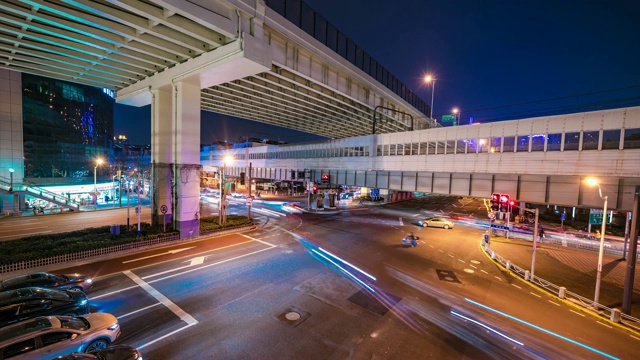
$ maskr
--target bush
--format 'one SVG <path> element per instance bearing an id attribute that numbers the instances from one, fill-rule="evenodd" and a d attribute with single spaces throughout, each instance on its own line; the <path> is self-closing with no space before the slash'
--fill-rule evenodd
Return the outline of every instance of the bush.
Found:
<path id="1" fill-rule="evenodd" d="M 126 225 L 120 225 L 120 235 L 111 235 L 111 226 L 106 226 L 90 228 L 63 233 L 40 235 L 13 240 L 0 242 L 0 265 L 6 265 L 21 262 L 109 247 L 179 234 L 179 232 L 173 230 L 167 223 L 167 232 L 163 234 L 163 224 L 153 226 L 147 223 L 141 223 L 141 236 L 138 236 L 137 225 L 131 225 L 128 230 Z M 225 226 L 220 226 L 217 217 L 205 217 L 200 220 L 200 228 L 201 232 L 251 224 L 251 220 L 244 216 L 229 215 Z"/>

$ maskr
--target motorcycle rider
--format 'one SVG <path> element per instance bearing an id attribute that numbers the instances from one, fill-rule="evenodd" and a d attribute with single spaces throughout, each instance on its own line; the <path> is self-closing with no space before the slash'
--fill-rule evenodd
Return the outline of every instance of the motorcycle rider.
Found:
<path id="1" fill-rule="evenodd" d="M 417 239 L 414 235 L 413 232 L 411 232 L 405 237 L 405 241 L 411 245 L 413 246 L 417 246 Z"/>

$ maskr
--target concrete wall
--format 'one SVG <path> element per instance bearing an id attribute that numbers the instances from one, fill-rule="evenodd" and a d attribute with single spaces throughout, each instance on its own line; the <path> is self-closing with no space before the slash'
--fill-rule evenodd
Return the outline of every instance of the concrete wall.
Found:
<path id="1" fill-rule="evenodd" d="M 4 69 L 0 69 L 0 177 L 4 179 L 10 179 L 10 168 L 14 169 L 13 177 L 14 181 L 21 182 L 24 176 L 23 145 L 22 110 L 22 92 L 21 73 Z M 13 195 L 0 195 L 0 210 L 13 210 Z"/>

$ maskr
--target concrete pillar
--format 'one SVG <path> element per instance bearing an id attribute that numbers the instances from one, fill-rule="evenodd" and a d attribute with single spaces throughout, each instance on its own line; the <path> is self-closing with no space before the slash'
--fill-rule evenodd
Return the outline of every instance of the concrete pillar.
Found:
<path id="1" fill-rule="evenodd" d="M 174 140 L 174 203 L 174 223 L 180 232 L 180 238 L 199 236 L 199 222 L 200 174 L 201 167 L 200 160 L 200 102 L 201 92 L 199 79 L 196 77 L 189 80 L 181 80 L 174 84 L 175 113 L 173 122 Z"/>
<path id="2" fill-rule="evenodd" d="M 566 295 L 566 287 L 559 287 L 558 297 L 561 299 L 565 299 Z"/>
<path id="3" fill-rule="evenodd" d="M 172 127 L 173 101 L 172 90 L 170 86 L 152 90 L 151 111 L 152 122 L 151 133 L 152 167 L 151 189 L 152 203 L 152 223 L 155 225 L 163 223 L 163 218 L 160 209 L 162 205 L 167 206 L 167 217 L 166 221 L 170 223 L 173 221 L 173 198 L 172 194 L 173 174 L 173 145 Z"/>

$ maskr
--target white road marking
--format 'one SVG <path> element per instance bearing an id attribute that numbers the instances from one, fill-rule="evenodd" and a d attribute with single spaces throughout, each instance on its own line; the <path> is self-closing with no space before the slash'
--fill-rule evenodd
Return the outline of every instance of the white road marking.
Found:
<path id="1" fill-rule="evenodd" d="M 433 245 L 429 245 L 431 248 L 435 248 Z"/>
<path id="2" fill-rule="evenodd" d="M 438 250 L 439 252 L 444 253 L 444 251 L 442 250 Z"/>
<path id="3" fill-rule="evenodd" d="M 629 336 L 637 340 L 640 340 L 640 338 L 639 338 L 635 336 L 631 335 Z"/>
<path id="4" fill-rule="evenodd" d="M 597 321 L 597 323 L 608 328 L 613 329 L 613 327 L 603 323 L 599 321 Z"/>
<path id="5" fill-rule="evenodd" d="M 411 215 L 414 217 L 420 216 L 422 214 L 419 213 L 417 214 Z"/>
<path id="6" fill-rule="evenodd" d="M 142 260 L 155 257 L 169 254 L 173 254 L 178 253 L 195 247 L 187 247 L 189 248 L 184 248 L 172 250 L 170 250 L 164 253 L 157 254 L 144 257 L 126 261 L 121 262 L 124 263 L 128 263 Z"/>
<path id="7" fill-rule="evenodd" d="M 573 310 L 570 310 L 570 312 L 571 312 L 582 317 L 585 317 L 585 315 L 581 313 L 577 312 Z"/>
<path id="8" fill-rule="evenodd" d="M 191 258 L 193 259 L 189 260 L 190 264 L 188 265 L 191 266 L 199 265 L 203 264 L 206 257 L 207 256 L 198 256 L 200 257 Z"/>
<path id="9" fill-rule="evenodd" d="M 547 301 L 557 306 L 562 306 L 558 303 L 554 302 L 550 300 Z"/>
<path id="10" fill-rule="evenodd" d="M 499 277 L 497 276 L 493 276 L 500 281 L 501 281 L 503 280 Z"/>
<path id="11" fill-rule="evenodd" d="M 118 319 L 121 319 L 128 316 L 145 310 L 156 306 L 161 305 L 161 303 L 159 302 L 152 305 L 142 308 L 126 314 L 119 316 L 118 315 Z"/>
<path id="12" fill-rule="evenodd" d="M 256 238 L 243 234 L 239 234 L 242 236 L 257 242 L 264 244 L 273 248 L 273 247 L 277 247 L 276 245 L 272 244 Z"/>
<path id="13" fill-rule="evenodd" d="M 188 325 L 182 328 L 176 330 L 165 335 L 155 339 L 145 344 L 138 346 L 136 346 L 137 349 L 141 349 L 145 347 L 172 335 L 196 324 L 188 324 Z"/>
<path id="14" fill-rule="evenodd" d="M 454 255 L 450 254 L 446 254 L 449 256 L 453 258 L 454 258 Z"/>
<path id="15" fill-rule="evenodd" d="M 530 294 L 539 298 L 543 297 L 542 296 L 538 294 L 531 292 L 530 293 Z"/>
<path id="16" fill-rule="evenodd" d="M 92 296 L 92 297 L 88 299 L 90 300 L 96 299 L 108 296 L 122 292 L 136 288 L 138 288 L 137 284 L 136 286 L 132 286 L 114 291 L 100 295 L 96 296 Z"/>
<path id="17" fill-rule="evenodd" d="M 481 273 L 482 272 L 486 274 L 488 274 L 488 272 L 484 270 L 481 269 Z"/>
<path id="18" fill-rule="evenodd" d="M 461 262 L 463 263 L 467 263 L 466 262 L 460 259 L 457 260 Z"/>
<path id="19" fill-rule="evenodd" d="M 155 298 L 161 303 L 189 325 L 193 325 L 198 323 L 198 321 L 179 307 L 165 296 L 158 291 L 129 270 L 122 272 L 130 278 L 137 284 Z"/>
<path id="20" fill-rule="evenodd" d="M 400 226 L 404 226 L 402 217 L 399 217 L 399 220 Z"/>
<path id="21" fill-rule="evenodd" d="M 477 269 L 477 267 L 473 265 L 469 265 L 472 267 Z"/>
<path id="22" fill-rule="evenodd" d="M 519 286 L 514 284 L 511 284 L 512 286 L 518 288 L 519 289 L 523 289 Z"/>
<path id="23" fill-rule="evenodd" d="M 476 260 L 470 260 L 471 263 L 476 264 L 480 264 L 480 261 Z"/>

